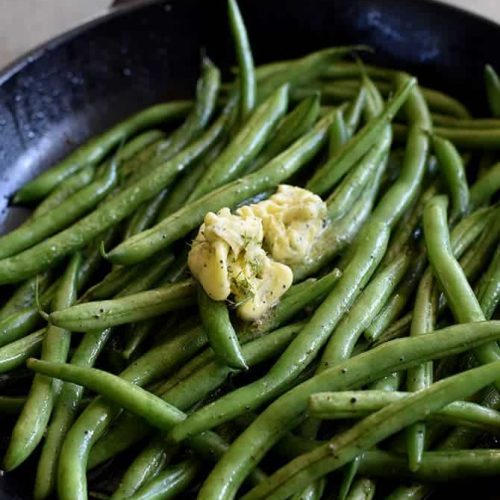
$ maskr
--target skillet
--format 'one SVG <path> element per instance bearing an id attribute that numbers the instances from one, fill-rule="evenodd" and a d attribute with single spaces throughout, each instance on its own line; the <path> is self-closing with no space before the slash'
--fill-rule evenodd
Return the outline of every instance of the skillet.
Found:
<path id="1" fill-rule="evenodd" d="M 234 59 L 226 18 L 226 2 L 222 0 L 146 0 L 123 6 L 104 16 L 81 26 L 50 41 L 23 57 L 0 73 L 0 233 L 14 227 L 29 213 L 25 208 L 8 206 L 9 196 L 20 186 L 84 140 L 138 109 L 164 99 L 188 97 L 192 95 L 198 71 L 201 51 L 205 52 L 227 73 Z M 500 27 L 487 20 L 442 4 L 424 0 L 239 0 L 251 40 L 255 59 L 258 64 L 277 59 L 295 57 L 330 45 L 360 43 L 369 44 L 377 51 L 366 60 L 396 66 L 417 74 L 421 83 L 444 90 L 461 99 L 475 112 L 485 112 L 482 72 L 485 62 L 500 68 Z M 31 499 L 34 458 L 18 470 L 0 477 L 0 499 Z M 494 480 L 490 481 L 490 497 L 484 481 L 477 480 L 474 492 L 484 498 L 498 498 L 493 492 Z M 11 423 L 0 419 L 0 455 L 4 452 Z M 467 498 L 467 488 L 461 488 L 458 498 Z"/>

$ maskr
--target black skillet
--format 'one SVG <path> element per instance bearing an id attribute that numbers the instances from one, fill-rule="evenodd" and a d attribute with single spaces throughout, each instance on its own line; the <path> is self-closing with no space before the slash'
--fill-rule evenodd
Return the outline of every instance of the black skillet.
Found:
<path id="1" fill-rule="evenodd" d="M 16 224 L 26 212 L 20 208 L 7 208 L 9 196 L 21 185 L 90 136 L 103 130 L 117 120 L 140 108 L 163 99 L 191 96 L 199 66 L 200 52 L 204 51 L 225 71 L 234 61 L 223 0 L 163 0 L 138 2 L 120 9 L 56 38 L 22 58 L 0 74 L 0 232 Z M 372 60 L 400 67 L 418 74 L 422 83 L 444 89 L 462 99 L 475 111 L 482 112 L 485 107 L 482 79 L 483 65 L 488 62 L 500 68 L 500 27 L 487 20 L 441 4 L 419 0 L 240 0 L 257 63 L 301 55 L 313 50 L 331 45 L 351 43 L 369 44 L 377 50 Z M 15 472 L 0 477 L 0 499 L 30 499 L 34 459 Z M 489 495 L 484 481 L 474 481 L 474 489 L 445 490 L 435 498 L 459 497 L 500 498 L 492 488 L 499 480 L 490 481 Z M 10 423 L 0 421 L 0 454 L 8 435 Z"/>

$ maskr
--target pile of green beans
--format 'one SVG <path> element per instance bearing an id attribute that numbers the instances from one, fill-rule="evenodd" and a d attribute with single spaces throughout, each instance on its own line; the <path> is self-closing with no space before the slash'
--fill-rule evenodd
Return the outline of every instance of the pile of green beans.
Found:
<path id="1" fill-rule="evenodd" d="M 34 499 L 84 500 L 90 497 L 118 499 L 189 498 L 196 494 L 200 500 L 261 499 L 421 499 L 448 494 L 439 483 L 500 474 L 500 450 L 494 448 L 500 431 L 500 162 L 500 78 L 492 66 L 484 68 L 484 96 L 490 115 L 474 117 L 462 102 L 440 90 L 420 86 L 413 74 L 361 62 L 366 46 L 329 47 L 298 58 L 256 66 L 243 16 L 235 0 L 228 0 L 228 19 L 237 65 L 235 80 L 221 83 L 219 68 L 204 56 L 193 101 L 162 102 L 135 114 L 88 141 L 16 192 L 12 202 L 31 205 L 34 213 L 16 229 L 0 237 L 0 419 L 10 436 L 0 468 L 8 473 L 38 455 Z M 324 198 L 327 216 L 308 258 L 292 264 L 293 285 L 261 319 L 247 323 L 237 316 L 232 301 L 214 301 L 190 273 L 186 260 L 195 232 L 207 213 L 265 200 L 284 182 L 305 188 Z"/>

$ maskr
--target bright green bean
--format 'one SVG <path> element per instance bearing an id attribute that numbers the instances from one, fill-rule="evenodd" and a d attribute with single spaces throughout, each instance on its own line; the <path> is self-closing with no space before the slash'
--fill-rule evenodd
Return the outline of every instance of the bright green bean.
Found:
<path id="1" fill-rule="evenodd" d="M 174 466 L 170 466 L 161 472 L 158 476 L 147 483 L 134 493 L 133 499 L 137 500 L 167 500 L 183 494 L 185 490 L 189 488 L 193 483 L 200 469 L 200 464 L 196 460 L 192 459 L 180 463 Z"/>
<path id="2" fill-rule="evenodd" d="M 354 134 L 358 127 L 361 117 L 362 112 L 365 106 L 366 98 L 366 88 L 361 85 L 356 96 L 347 110 L 345 115 L 346 126 L 350 137 Z"/>
<path id="3" fill-rule="evenodd" d="M 409 478 L 434 483 L 461 480 L 465 477 L 495 476 L 499 474 L 500 468 L 500 450 L 493 450 L 484 449 L 480 450 L 434 451 L 424 453 L 419 471 L 411 471 L 408 467 L 404 456 L 381 451 L 368 451 L 362 454 L 360 461 L 360 471 L 364 474 L 374 477 L 386 477 Z"/>
<path id="4" fill-rule="evenodd" d="M 388 405 L 401 400 L 410 396 L 411 392 L 393 392 L 369 390 L 365 391 L 349 391 L 313 394 L 309 399 L 309 412 L 314 417 L 327 420 L 357 418 L 362 418 Z M 465 401 L 454 401 L 436 412 L 429 415 L 426 418 L 456 426 L 463 426 L 480 429 L 486 432 L 498 434 L 500 430 L 500 413 L 494 410 L 486 408 L 478 404 Z"/>
<path id="5" fill-rule="evenodd" d="M 354 483 L 349 493 L 346 498 L 346 500 L 372 500 L 375 494 L 376 485 L 374 481 L 370 479 L 366 478 L 358 478 Z"/>
<path id="6" fill-rule="evenodd" d="M 163 314 L 167 312 L 193 304 L 195 292 L 195 284 L 191 279 L 177 284 L 168 284 L 158 288 L 115 299 L 78 304 L 66 309 L 52 312 L 49 317 L 50 323 L 69 330 L 84 332 L 89 330 L 102 329 L 126 323 L 143 320 Z"/>
<path id="7" fill-rule="evenodd" d="M 442 139 L 437 136 L 433 136 L 433 149 L 436 155 L 441 172 L 445 180 L 447 188 L 449 191 L 451 202 L 451 207 L 450 218 L 454 220 L 465 215 L 469 207 L 469 190 L 465 173 L 464 165 L 461 157 L 456 149 L 450 141 Z"/>
<path id="8" fill-rule="evenodd" d="M 184 236 L 200 224 L 208 211 L 215 212 L 223 207 L 230 207 L 257 194 L 273 188 L 291 176 L 320 150 L 326 139 L 327 131 L 333 116 L 328 116 L 323 119 L 307 134 L 295 142 L 286 150 L 258 171 L 228 184 L 187 205 L 169 216 L 152 228 L 137 235 L 114 248 L 108 256 L 113 263 L 120 264 L 130 264 L 143 260 L 162 248 L 168 247 L 171 243 Z"/>
<path id="9" fill-rule="evenodd" d="M 369 149 L 378 138 L 382 130 L 387 123 L 391 121 L 395 114 L 403 104 L 408 97 L 412 89 L 416 83 L 414 79 L 407 79 L 402 84 L 394 96 L 389 102 L 382 113 L 377 117 L 372 120 L 357 134 L 341 148 L 335 156 L 331 158 L 321 167 L 316 172 L 306 185 L 307 189 L 311 190 L 318 194 L 323 194 L 332 188 L 335 184 Z"/>
<path id="10" fill-rule="evenodd" d="M 329 157 L 333 156 L 339 151 L 342 146 L 348 139 L 348 135 L 347 126 L 344 118 L 344 114 L 342 109 L 335 110 L 335 116 L 330 127 L 329 131 L 328 152 Z"/>
<path id="11" fill-rule="evenodd" d="M 477 294 L 478 299 L 485 316 L 488 320 L 492 317 L 500 301 L 500 247 L 498 247 L 492 259 L 488 269 L 484 274 L 479 283 Z"/>
<path id="12" fill-rule="evenodd" d="M 64 179 L 80 169 L 90 165 L 97 165 L 108 153 L 125 139 L 140 130 L 183 116 L 192 105 L 183 101 L 156 105 L 141 111 L 133 115 L 109 129 L 101 135 L 93 138 L 85 143 L 74 151 L 63 160 L 28 183 L 17 192 L 14 199 L 16 203 L 23 203 L 43 198 Z"/>
<path id="13" fill-rule="evenodd" d="M 429 202 L 424 210 L 424 232 L 428 255 L 433 271 L 445 295 L 450 308 L 456 320 L 460 322 L 477 321 L 484 321 L 485 317 L 480 305 L 472 290 L 462 269 L 454 257 L 450 243 L 446 217 L 447 199 L 443 196 L 436 196 Z M 489 363 L 500 358 L 500 349 L 495 342 L 476 348 L 475 353 L 481 363 Z"/>
<path id="14" fill-rule="evenodd" d="M 16 468 L 28 458 L 41 441 L 54 406 L 54 402 L 60 391 L 60 384 L 54 384 L 52 379 L 42 376 L 35 376 L 25 405 L 13 429 L 10 441 L 3 462 L 5 470 L 12 470 Z M 62 362 L 66 360 L 70 345 L 70 332 L 51 325 L 48 325 L 42 344 L 41 359 L 48 361 Z M 55 294 L 52 304 L 53 310 L 69 307 L 75 301 L 78 270 L 82 257 L 77 253 L 71 260 Z"/>
<path id="15" fill-rule="evenodd" d="M 211 346 L 216 355 L 222 362 L 235 369 L 247 369 L 239 341 L 229 316 L 229 312 L 225 301 L 216 301 L 210 298 L 200 285 L 198 288 L 198 303 L 199 311 L 202 323 L 207 335 Z"/>
<path id="16" fill-rule="evenodd" d="M 253 59 L 246 29 L 244 22 L 237 4 L 235 0 L 228 0 L 228 7 L 229 23 L 234 42 L 239 68 L 240 104 L 240 121 L 243 122 L 251 112 L 255 105 L 256 95 L 256 81 L 255 77 Z"/>
<path id="17" fill-rule="evenodd" d="M 472 207 L 478 207 L 489 202 L 489 200 L 500 188 L 500 163 L 496 163 L 486 171 L 484 175 L 479 178 L 471 187 L 470 192 L 470 202 Z"/>
<path id="18" fill-rule="evenodd" d="M 40 351 L 42 342 L 45 335 L 46 328 L 44 328 L 18 340 L 0 347 L 0 373 L 7 373 L 18 367 L 23 365 L 26 360 L 31 356 L 35 355 Z"/>
<path id="19" fill-rule="evenodd" d="M 392 138 L 390 128 L 385 128 L 382 134 L 382 138 L 359 162 L 345 177 L 331 195 L 326 200 L 328 211 L 328 218 L 332 221 L 342 217 L 351 209 L 354 202 L 359 198 L 360 194 L 374 175 L 381 167 L 381 162 L 385 165 Z"/>

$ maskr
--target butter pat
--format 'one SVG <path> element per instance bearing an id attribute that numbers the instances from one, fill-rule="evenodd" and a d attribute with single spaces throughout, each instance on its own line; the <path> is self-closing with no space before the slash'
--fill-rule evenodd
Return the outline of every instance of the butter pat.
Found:
<path id="1" fill-rule="evenodd" d="M 232 293 L 237 304 L 238 315 L 247 320 L 254 320 L 259 318 L 270 308 L 278 302 L 280 297 L 293 283 L 293 273 L 288 266 L 272 261 L 263 248 L 263 230 L 262 221 L 250 213 L 233 215 L 228 208 L 223 208 L 216 214 L 208 212 L 188 255 L 188 264 L 191 271 L 210 297 L 215 300 L 226 300 Z"/>
<path id="2" fill-rule="evenodd" d="M 232 294 L 239 316 L 246 320 L 257 320 L 276 304 L 293 282 L 292 266 L 307 259 L 317 237 L 323 228 L 327 212 L 326 206 L 320 198 L 307 190 L 287 185 L 280 185 L 277 192 L 268 199 L 256 204 L 241 207 L 233 215 L 227 207 L 216 213 L 208 212 L 188 255 L 188 264 L 191 271 L 210 297 L 215 300 L 227 300 Z"/>

